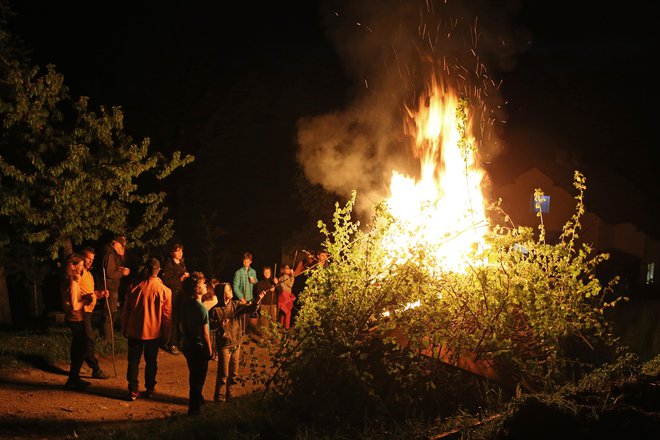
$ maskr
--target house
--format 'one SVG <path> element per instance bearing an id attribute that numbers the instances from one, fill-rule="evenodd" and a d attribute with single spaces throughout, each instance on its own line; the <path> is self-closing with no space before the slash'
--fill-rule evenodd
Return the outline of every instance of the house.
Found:
<path id="1" fill-rule="evenodd" d="M 651 234 L 650 226 L 654 223 L 647 221 L 643 194 L 623 179 L 593 168 L 589 171 L 580 171 L 587 179 L 587 189 L 585 193 L 585 213 L 581 220 L 580 240 L 591 245 L 596 251 L 610 254 L 610 259 L 600 266 L 598 274 L 601 279 L 610 279 L 616 275 L 620 276 L 619 290 L 632 298 L 660 298 L 658 265 L 660 261 L 660 240 Z M 545 196 L 540 206 L 543 223 L 546 229 L 546 240 L 550 242 L 558 240 L 564 225 L 575 212 L 577 190 L 572 185 L 572 170 L 550 163 L 542 170 L 536 166 L 529 168 L 511 180 L 495 184 L 490 190 L 492 200 L 502 199 L 502 207 L 516 225 L 535 227 L 539 224 L 534 198 L 535 190 L 540 188 Z"/>

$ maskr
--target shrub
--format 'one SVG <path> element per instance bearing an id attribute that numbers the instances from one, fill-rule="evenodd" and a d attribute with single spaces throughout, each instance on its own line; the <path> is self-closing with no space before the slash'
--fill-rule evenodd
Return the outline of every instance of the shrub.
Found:
<path id="1" fill-rule="evenodd" d="M 613 356 L 616 344 L 602 311 L 618 302 L 604 300 L 617 279 L 604 286 L 595 276 L 595 268 L 609 256 L 595 253 L 587 244 L 579 244 L 580 219 L 583 213 L 584 176 L 576 172 L 577 205 L 575 215 L 566 223 L 558 243 L 546 243 L 542 217 L 536 238 L 532 228 L 494 225 L 485 236 L 486 246 L 474 250 L 465 272 L 444 270 L 434 261 L 435 249 L 453 238 L 449 237 L 441 243 L 415 243 L 415 231 L 402 231 L 402 225 L 389 214 L 384 204 L 377 205 L 371 225 L 363 231 L 351 216 L 356 194 L 342 207 L 337 204 L 331 228 L 319 221 L 331 262 L 326 268 L 313 269 L 300 299 L 302 306 L 294 328 L 283 338 L 274 358 L 277 370 L 269 382 L 270 391 L 301 418 L 312 418 L 322 424 L 359 423 L 372 419 L 395 421 L 417 416 L 429 418 L 452 414 L 461 408 L 474 409 L 487 403 L 491 384 L 509 392 L 549 390 L 591 370 Z M 394 252 L 388 242 L 395 233 L 410 233 L 409 247 Z"/>

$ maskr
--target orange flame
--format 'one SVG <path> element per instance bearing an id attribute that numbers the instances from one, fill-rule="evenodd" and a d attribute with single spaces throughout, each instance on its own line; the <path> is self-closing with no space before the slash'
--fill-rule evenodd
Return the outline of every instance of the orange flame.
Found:
<path id="1" fill-rule="evenodd" d="M 391 241 L 386 247 L 394 253 L 408 252 L 415 247 L 423 247 L 440 270 L 463 271 L 468 262 L 469 254 L 478 248 L 484 246 L 484 234 L 488 225 L 481 185 L 484 172 L 479 167 L 476 155 L 475 140 L 471 134 L 467 110 L 452 90 L 442 85 L 434 76 L 426 95 L 420 98 L 417 111 L 407 108 L 407 132 L 415 138 L 413 153 L 420 158 L 421 172 L 419 180 L 401 174 L 393 170 L 390 188 L 391 196 L 386 202 L 390 212 L 398 221 L 398 229 L 388 236 Z"/>

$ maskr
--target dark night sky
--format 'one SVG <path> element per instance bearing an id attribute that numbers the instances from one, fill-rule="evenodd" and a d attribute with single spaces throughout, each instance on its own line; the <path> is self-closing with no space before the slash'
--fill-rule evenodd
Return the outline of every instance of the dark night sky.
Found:
<path id="1" fill-rule="evenodd" d="M 199 158 L 189 169 L 177 171 L 167 187 L 180 238 L 189 244 L 200 239 L 198 218 L 216 210 L 221 220 L 215 222 L 227 231 L 218 244 L 235 254 L 249 248 L 276 261 L 279 242 L 308 221 L 297 205 L 291 177 L 296 171 L 296 124 L 299 119 L 343 110 L 357 96 L 381 92 L 377 87 L 365 92 L 359 69 L 349 63 L 341 46 L 369 26 L 376 38 L 380 29 L 363 8 L 360 15 L 346 9 L 343 1 L 322 9 L 317 1 L 271 2 L 207 2 L 152 1 L 140 2 L 47 2 L 23 0 L 14 2 L 17 15 L 14 30 L 33 51 L 33 61 L 40 65 L 52 63 L 63 73 L 73 95 L 91 96 L 92 103 L 123 106 L 128 130 L 136 137 L 151 136 L 154 147 L 167 151 L 180 149 Z M 497 10 L 483 1 L 461 2 L 478 5 L 481 22 L 498 30 L 509 38 L 508 54 L 493 56 L 494 65 L 488 69 L 502 84 L 499 90 L 504 109 L 498 129 L 503 152 L 491 158 L 490 168 L 500 180 L 540 158 L 563 158 L 586 170 L 594 167 L 625 176 L 639 193 L 647 193 L 653 206 L 660 206 L 658 194 L 659 159 L 654 108 L 658 93 L 652 62 L 657 31 L 650 10 L 630 3 L 574 9 L 577 2 L 521 0 L 498 3 Z M 376 3 L 378 17 L 388 16 L 387 6 L 403 3 L 390 0 Z M 648 216 L 647 223 L 659 219 L 657 208 L 650 207 Z M 337 31 L 339 17 L 352 25 Z M 608 181 L 594 181 L 600 192 Z M 229 265 L 241 264 L 239 255 Z"/>

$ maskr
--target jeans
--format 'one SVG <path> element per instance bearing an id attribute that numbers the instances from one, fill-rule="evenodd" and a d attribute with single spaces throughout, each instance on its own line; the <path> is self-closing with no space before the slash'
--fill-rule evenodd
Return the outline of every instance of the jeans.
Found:
<path id="1" fill-rule="evenodd" d="M 94 330 L 92 326 L 92 312 L 84 312 L 83 319 L 84 324 L 86 339 L 86 351 L 84 360 L 90 368 L 94 371 L 100 370 L 99 363 L 98 359 L 96 358 L 95 351 L 96 336 Z"/>
<path id="2" fill-rule="evenodd" d="M 262 327 L 269 325 L 267 322 L 270 317 L 270 321 L 277 323 L 278 321 L 278 304 L 261 304 L 261 313 L 259 325 Z"/>
<path id="3" fill-rule="evenodd" d="M 87 347 L 87 337 L 84 322 L 82 321 L 67 321 L 67 326 L 71 329 L 72 337 L 70 348 L 70 363 L 69 380 L 80 380 L 80 370 L 86 357 Z"/>
<path id="4" fill-rule="evenodd" d="M 180 326 L 181 314 L 181 309 L 184 298 L 185 300 L 185 295 L 181 292 L 172 291 L 171 323 L 170 335 L 169 336 L 168 341 L 165 342 L 165 345 L 170 346 L 176 346 L 180 348 L 181 338 L 181 330 Z"/>
<path id="5" fill-rule="evenodd" d="M 189 410 L 199 410 L 204 401 L 202 393 L 208 369 L 209 355 L 208 348 L 199 345 L 195 345 L 191 347 L 183 347 L 183 353 L 186 359 L 189 371 Z"/>
<path id="6" fill-rule="evenodd" d="M 158 354 L 161 343 L 161 339 L 145 340 L 128 338 L 128 363 L 127 374 L 128 388 L 130 391 L 137 392 L 139 383 L 138 379 L 140 358 L 144 352 L 145 366 L 144 377 L 145 383 L 146 390 L 154 390 L 156 385 L 157 361 Z"/>
<path id="7" fill-rule="evenodd" d="M 118 326 L 116 324 L 120 321 L 121 315 L 118 306 L 118 299 L 119 291 L 109 291 L 109 297 L 105 299 L 108 304 L 104 304 L 103 310 L 104 322 L 104 338 L 106 342 L 111 342 L 114 333 L 114 329 Z"/>
<path id="8" fill-rule="evenodd" d="M 218 347 L 218 356 L 219 354 L 215 391 L 215 395 L 231 395 L 230 389 L 231 385 L 236 384 L 237 382 L 241 350 L 240 344 L 239 346 Z"/>

